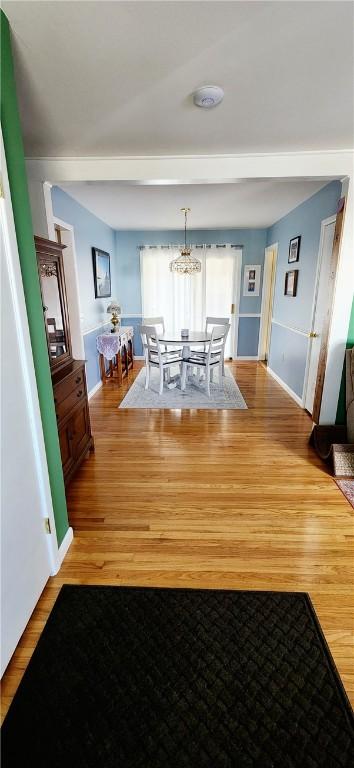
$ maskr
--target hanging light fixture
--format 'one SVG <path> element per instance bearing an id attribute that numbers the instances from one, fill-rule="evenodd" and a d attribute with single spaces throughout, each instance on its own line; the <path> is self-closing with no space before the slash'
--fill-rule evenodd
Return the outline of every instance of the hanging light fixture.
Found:
<path id="1" fill-rule="evenodd" d="M 173 260 L 170 264 L 170 271 L 182 274 L 186 274 L 190 275 L 196 273 L 201 272 L 201 263 L 198 259 L 191 255 L 192 247 L 187 245 L 187 215 L 191 208 L 181 208 L 181 211 L 184 212 L 185 220 L 185 228 L 184 226 L 185 239 L 184 246 L 181 250 L 180 256 Z"/>

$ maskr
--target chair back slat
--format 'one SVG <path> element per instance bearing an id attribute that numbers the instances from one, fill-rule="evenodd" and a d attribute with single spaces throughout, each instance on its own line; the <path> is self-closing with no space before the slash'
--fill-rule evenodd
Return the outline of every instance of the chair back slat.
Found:
<path id="1" fill-rule="evenodd" d="M 221 357 L 224 352 L 224 348 L 230 325 L 229 323 L 225 324 L 215 325 L 212 330 L 210 342 L 208 343 L 207 358 L 207 362 L 209 362 L 213 356 L 215 362 L 215 356 Z"/>
<path id="2" fill-rule="evenodd" d="M 205 331 L 208 332 L 208 327 L 211 326 L 217 326 L 226 325 L 230 323 L 230 318 L 228 317 L 215 317 L 207 316 L 206 319 L 205 327 Z"/>
<path id="3" fill-rule="evenodd" d="M 158 333 L 164 334 L 165 332 L 164 316 L 160 316 L 158 317 L 153 317 L 145 318 L 145 316 L 142 320 L 142 324 L 146 326 L 154 326 L 154 327 Z"/>
<path id="4" fill-rule="evenodd" d="M 158 337 L 157 331 L 155 325 L 143 325 L 139 326 L 139 331 L 142 341 L 145 356 L 146 360 L 151 360 L 151 355 L 154 354 L 154 360 L 156 363 L 156 354 L 160 362 L 161 356 L 161 346 Z"/>

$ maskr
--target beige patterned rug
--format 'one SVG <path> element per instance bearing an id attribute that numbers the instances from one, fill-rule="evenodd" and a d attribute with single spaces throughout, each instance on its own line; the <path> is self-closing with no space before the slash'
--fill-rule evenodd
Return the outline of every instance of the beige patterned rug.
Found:
<path id="1" fill-rule="evenodd" d="M 354 479 L 336 479 L 335 481 L 338 486 L 348 501 L 354 509 Z"/>
<path id="2" fill-rule="evenodd" d="M 152 409 L 248 409 L 245 401 L 230 370 L 226 368 L 222 388 L 218 382 L 218 378 L 215 374 L 216 381 L 211 383 L 211 397 L 208 397 L 202 386 L 198 385 L 196 379 L 191 378 L 184 393 L 179 387 L 169 390 L 165 384 L 161 397 L 159 393 L 159 373 L 157 369 L 152 369 L 150 388 L 145 391 L 145 367 L 139 373 L 119 407 L 121 408 Z"/>

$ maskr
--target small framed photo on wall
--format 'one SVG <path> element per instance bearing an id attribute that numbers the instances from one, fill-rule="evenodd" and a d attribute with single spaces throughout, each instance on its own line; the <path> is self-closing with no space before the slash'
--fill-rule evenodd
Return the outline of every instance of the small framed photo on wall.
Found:
<path id="1" fill-rule="evenodd" d="M 298 261 L 299 259 L 301 237 L 300 235 L 291 239 L 289 244 L 288 263 L 293 263 Z"/>
<path id="2" fill-rule="evenodd" d="M 286 272 L 285 277 L 285 282 L 284 295 L 292 297 L 295 297 L 297 293 L 298 274 L 298 270 L 294 270 Z"/>
<path id="3" fill-rule="evenodd" d="M 95 292 L 95 298 L 104 298 L 111 297 L 111 284 L 110 261 L 110 254 L 94 247 L 92 249 L 94 282 Z"/>
<path id="4" fill-rule="evenodd" d="M 260 288 L 261 265 L 246 265 L 244 269 L 243 296 L 259 296 Z"/>

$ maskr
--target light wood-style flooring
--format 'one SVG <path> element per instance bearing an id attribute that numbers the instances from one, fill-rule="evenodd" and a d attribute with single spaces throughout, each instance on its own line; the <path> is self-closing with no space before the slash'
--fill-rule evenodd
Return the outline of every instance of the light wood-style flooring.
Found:
<path id="1" fill-rule="evenodd" d="M 207 587 L 214 588 L 307 591 L 310 595 L 350 699 L 354 703 L 353 638 L 353 559 L 354 519 L 352 508 L 307 443 L 312 421 L 268 374 L 262 364 L 241 362 L 232 364 L 232 370 L 248 405 L 248 411 L 119 410 L 117 406 L 142 364 L 138 363 L 121 389 L 109 383 L 89 401 L 96 449 L 79 471 L 68 490 L 68 507 L 75 538 L 59 574 L 49 581 L 3 679 L 3 715 L 10 703 L 62 583 Z"/>

